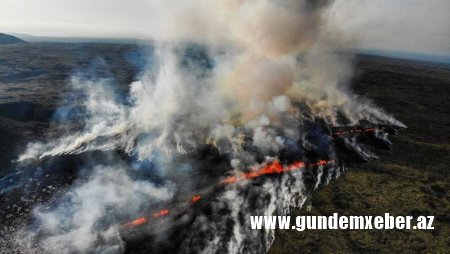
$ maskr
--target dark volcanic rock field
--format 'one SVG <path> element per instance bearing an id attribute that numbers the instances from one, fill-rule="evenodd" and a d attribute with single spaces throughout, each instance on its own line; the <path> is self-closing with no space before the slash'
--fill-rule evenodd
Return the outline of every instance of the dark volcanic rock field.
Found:
<path id="1" fill-rule="evenodd" d="M 371 99 L 409 127 L 393 138 L 394 148 L 390 151 L 379 151 L 381 160 L 352 168 L 337 180 L 315 192 L 308 207 L 295 211 L 292 215 L 330 215 L 335 212 L 344 215 L 383 215 L 387 212 L 393 215 L 436 215 L 435 230 L 429 231 L 384 230 L 354 231 L 278 231 L 270 253 L 381 253 L 396 251 L 402 253 L 446 253 L 450 248 L 450 196 L 448 191 L 450 187 L 449 174 L 450 145 L 449 140 L 450 126 L 450 66 L 362 55 L 356 58 L 356 76 L 353 81 L 353 90 L 360 95 Z M 92 72 L 92 76 L 110 78 L 117 88 L 126 90 L 128 85 L 138 74 L 143 60 L 138 57 L 141 48 L 131 45 L 101 44 L 72 44 L 28 43 L 28 44 L 0 45 L 0 191 L 4 191 L 14 179 L 10 174 L 13 166 L 11 162 L 24 148 L 28 141 L 44 138 L 45 133 L 58 130 L 53 120 L 56 107 L 70 96 L 70 77 L 78 71 Z M 19 197 L 6 199 L 0 193 L 0 237 L 15 224 L 14 216 L 28 213 L 27 199 Z M 43 187 L 42 197 L 30 197 L 38 199 L 46 199 L 57 189 L 58 179 L 53 183 Z"/>
<path id="2" fill-rule="evenodd" d="M 66 99 L 71 97 L 70 77 L 78 72 L 88 73 L 95 78 L 109 78 L 120 89 L 127 89 L 127 85 L 133 80 L 137 73 L 141 59 L 137 59 L 138 54 L 142 49 L 134 45 L 103 44 L 91 43 L 82 44 L 54 43 L 30 43 L 24 44 L 0 45 L 0 176 L 5 174 L 10 166 L 10 162 L 22 150 L 29 140 L 39 138 L 43 135 L 43 128 L 47 128 L 56 108 Z"/>

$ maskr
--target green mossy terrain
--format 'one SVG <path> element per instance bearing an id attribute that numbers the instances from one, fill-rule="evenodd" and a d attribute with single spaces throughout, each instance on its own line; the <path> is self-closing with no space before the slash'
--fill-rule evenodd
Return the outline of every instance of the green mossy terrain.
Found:
<path id="1" fill-rule="evenodd" d="M 308 230 L 301 232 L 290 230 L 277 231 L 275 241 L 270 251 L 271 254 L 286 253 L 450 253 L 450 182 L 449 171 L 450 149 L 449 135 L 450 131 L 450 66 L 391 59 L 378 57 L 360 56 L 357 63 L 357 76 L 354 81 L 353 90 L 360 95 L 371 99 L 374 103 L 393 115 L 409 127 L 390 139 L 395 143 L 391 151 L 376 151 L 381 160 L 352 167 L 339 178 L 315 192 L 311 198 L 310 209 L 306 207 L 295 211 L 290 215 L 331 215 L 336 212 L 341 215 L 383 215 L 387 213 L 394 215 L 435 215 L 434 230 Z"/>

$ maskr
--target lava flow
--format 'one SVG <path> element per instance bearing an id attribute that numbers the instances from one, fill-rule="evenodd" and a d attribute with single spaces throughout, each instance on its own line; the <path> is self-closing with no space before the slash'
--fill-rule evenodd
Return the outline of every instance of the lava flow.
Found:
<path id="1" fill-rule="evenodd" d="M 306 167 L 317 167 L 336 164 L 336 160 L 318 160 L 317 162 L 309 163 L 301 161 L 295 161 L 287 165 L 283 165 L 278 159 L 273 161 L 269 162 L 264 166 L 254 170 L 229 176 L 218 182 L 215 186 L 223 186 L 236 183 L 247 180 L 252 180 L 263 176 L 281 174 L 302 169 Z M 395 128 L 386 126 L 379 126 L 375 127 L 371 126 L 366 128 L 361 126 L 354 126 L 350 127 L 339 127 L 335 128 L 330 136 L 334 139 L 352 134 L 354 135 L 367 134 L 374 134 L 378 131 L 385 131 L 389 133 L 395 133 Z M 147 223 L 152 219 L 157 219 L 171 214 L 170 209 L 166 208 L 153 213 L 151 217 L 140 217 L 122 225 L 123 227 L 128 228 L 136 227 Z M 194 195 L 189 200 L 188 205 L 194 205 L 202 199 L 202 195 Z"/>
<path id="2" fill-rule="evenodd" d="M 283 165 L 277 160 L 269 163 L 265 166 L 259 169 L 254 171 L 228 177 L 223 180 L 219 182 L 219 185 L 226 185 L 238 182 L 238 181 L 255 179 L 255 178 L 267 175 L 280 174 L 304 168 L 306 166 L 324 166 L 330 164 L 334 164 L 336 160 L 320 160 L 314 163 L 307 163 L 300 161 L 296 161 L 288 165 Z M 145 217 L 140 217 L 130 222 L 126 223 L 121 226 L 125 227 L 136 227 L 149 222 L 149 218 Z M 166 208 L 153 213 L 153 218 L 158 218 L 166 216 L 170 214 L 170 210 Z M 190 204 L 193 204 L 199 201 L 203 197 L 200 195 L 194 195 L 190 200 Z"/>
<path id="3" fill-rule="evenodd" d="M 321 166 L 336 162 L 333 160 L 328 161 L 324 160 L 321 160 L 315 163 L 306 164 L 301 161 L 297 161 L 288 165 L 284 166 L 277 160 L 270 163 L 266 166 L 258 170 L 246 173 L 243 173 L 239 175 L 231 176 L 226 178 L 219 183 L 224 184 L 229 184 L 237 182 L 241 180 L 251 179 L 265 175 L 274 174 L 279 174 L 303 168 L 305 165 L 310 166 Z"/>
<path id="4" fill-rule="evenodd" d="M 353 129 L 345 131 L 338 131 L 333 133 L 333 136 L 340 136 L 351 133 L 370 133 L 375 131 L 375 128 L 355 128 L 357 129 Z"/>

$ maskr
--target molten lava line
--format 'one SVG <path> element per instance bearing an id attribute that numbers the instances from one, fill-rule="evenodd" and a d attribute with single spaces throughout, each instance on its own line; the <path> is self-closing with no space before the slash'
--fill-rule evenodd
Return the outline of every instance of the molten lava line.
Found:
<path id="1" fill-rule="evenodd" d="M 297 170 L 304 168 L 307 166 L 324 166 L 330 164 L 334 164 L 336 160 L 320 160 L 314 163 L 306 163 L 302 161 L 296 161 L 288 165 L 283 166 L 278 160 L 269 163 L 265 166 L 257 170 L 230 176 L 226 178 L 219 182 L 219 184 L 226 185 L 235 183 L 241 181 L 246 180 L 250 180 L 266 175 L 282 174 L 286 172 Z M 353 129 L 333 132 L 332 136 L 335 137 L 353 133 L 370 133 L 375 132 L 376 128 L 357 128 Z M 150 219 L 147 217 L 140 217 L 129 222 L 122 225 L 122 226 L 127 227 L 135 227 L 147 223 Z M 157 212 L 153 213 L 152 217 L 155 219 L 169 215 L 170 213 L 169 209 L 164 209 Z M 193 204 L 199 201 L 203 197 L 199 195 L 196 195 L 191 198 L 190 203 Z M 385 129 L 382 126 L 381 130 Z"/>
<path id="2" fill-rule="evenodd" d="M 367 133 L 374 132 L 375 130 L 375 128 L 357 128 L 359 129 L 355 129 L 344 131 L 338 131 L 333 133 L 333 136 L 340 136 L 351 133 Z"/>
<path id="3" fill-rule="evenodd" d="M 284 166 L 277 160 L 270 163 L 266 166 L 256 171 L 252 171 L 247 173 L 241 173 L 243 174 L 228 177 L 221 181 L 220 184 L 229 184 L 234 183 L 241 180 L 250 179 L 256 178 L 264 175 L 273 174 L 280 174 L 285 172 L 294 170 L 299 168 L 304 167 L 304 163 L 300 161 L 295 162 L 287 166 Z"/>
<path id="4" fill-rule="evenodd" d="M 334 164 L 336 160 L 320 160 L 314 163 L 306 163 L 302 161 L 296 161 L 288 165 L 283 165 L 277 160 L 269 163 L 265 166 L 257 170 L 245 173 L 241 173 L 237 175 L 233 175 L 226 178 L 219 182 L 218 184 L 225 185 L 232 184 L 241 181 L 246 180 L 250 180 L 266 175 L 283 174 L 283 173 L 292 171 L 299 170 L 308 166 L 324 166 L 330 164 Z M 340 136 L 348 134 L 357 133 L 355 134 L 364 133 L 371 133 L 375 131 L 375 128 L 356 128 L 352 129 L 343 131 L 337 131 L 332 134 L 333 137 Z M 150 219 L 146 217 L 140 217 L 132 221 L 124 224 L 121 226 L 128 227 L 135 227 L 147 223 Z M 170 213 L 169 209 L 164 209 L 153 213 L 152 217 L 156 219 L 162 217 L 169 215 Z M 190 204 L 193 204 L 197 202 L 202 198 L 201 195 L 194 195 L 190 200 Z M 385 128 L 381 128 L 382 131 Z"/>
<path id="5" fill-rule="evenodd" d="M 140 218 L 135 219 L 132 221 L 122 225 L 125 227 L 134 227 L 144 224 L 148 222 L 148 219 L 145 217 L 138 217 Z"/>
<path id="6" fill-rule="evenodd" d="M 296 161 L 288 165 L 283 166 L 278 160 L 269 163 L 265 166 L 257 170 L 228 177 L 218 183 L 224 185 L 235 183 L 242 180 L 250 180 L 262 176 L 266 175 L 281 174 L 287 172 L 301 169 L 307 166 L 324 166 L 330 164 L 334 164 L 336 160 L 320 160 L 315 163 L 307 163 L 300 161 Z M 140 217 L 130 222 L 126 223 L 121 226 L 126 227 L 136 227 L 146 223 L 150 220 L 146 217 Z M 170 212 L 168 208 L 153 213 L 152 217 L 156 219 L 162 217 L 169 215 Z M 201 195 L 194 195 L 190 200 L 191 204 L 198 202 L 202 198 Z"/>
<path id="7" fill-rule="evenodd" d="M 191 203 L 195 203 L 201 199 L 201 196 L 199 195 L 195 196 L 193 196 L 191 200 Z"/>
<path id="8" fill-rule="evenodd" d="M 153 215 L 154 218 L 157 218 L 168 215 L 169 214 L 169 210 L 168 209 L 164 209 L 158 212 L 155 212 Z"/>

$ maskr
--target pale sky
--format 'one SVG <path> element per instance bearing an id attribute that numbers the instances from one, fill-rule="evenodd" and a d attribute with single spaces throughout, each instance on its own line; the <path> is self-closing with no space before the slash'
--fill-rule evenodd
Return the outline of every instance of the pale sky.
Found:
<path id="1" fill-rule="evenodd" d="M 161 23 L 166 19 L 176 19 L 177 13 L 176 9 L 185 8 L 185 0 L 39 0 L 0 0 L 0 32 L 24 33 L 38 36 L 81 37 L 110 37 L 129 38 L 150 37 L 158 33 L 162 28 Z M 356 39 L 360 48 L 366 48 L 390 50 L 401 50 L 422 53 L 450 55 L 450 0 L 336 0 L 332 7 L 332 17 L 345 35 Z"/>

